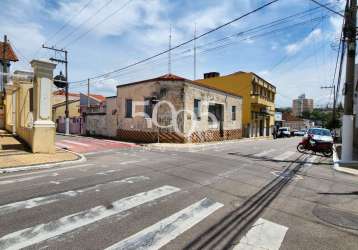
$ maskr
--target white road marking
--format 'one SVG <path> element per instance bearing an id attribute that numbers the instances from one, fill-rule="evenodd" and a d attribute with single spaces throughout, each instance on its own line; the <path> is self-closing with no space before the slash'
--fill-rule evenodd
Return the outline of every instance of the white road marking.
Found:
<path id="1" fill-rule="evenodd" d="M 109 170 L 101 172 L 98 172 L 95 174 L 100 175 L 108 175 L 108 174 L 116 172 L 121 171 L 121 169 L 117 169 L 115 170 Z"/>
<path id="2" fill-rule="evenodd" d="M 261 218 L 259 218 L 245 236 L 240 240 L 239 244 L 234 247 L 233 250 L 254 250 L 259 249 L 274 250 L 279 250 L 288 228 L 284 226 L 277 224 Z"/>
<path id="3" fill-rule="evenodd" d="M 293 174 L 292 172 L 288 171 L 287 172 L 281 171 L 273 171 L 270 173 L 278 177 L 283 178 L 292 178 L 294 180 L 302 180 L 303 178 L 302 176 L 297 174 Z"/>
<path id="4" fill-rule="evenodd" d="M 133 161 L 126 161 L 119 163 L 121 165 L 125 165 L 129 164 L 138 163 L 142 161 L 131 160 Z"/>
<path id="5" fill-rule="evenodd" d="M 315 162 L 317 158 L 317 156 L 313 155 L 315 156 L 313 156 L 306 158 L 306 164 L 305 162 L 304 167 L 311 167 L 314 162 L 315 164 Z"/>
<path id="6" fill-rule="evenodd" d="M 17 249 L 24 248 L 63 234 L 67 233 L 71 231 L 109 217 L 126 211 L 130 209 L 180 191 L 179 188 L 171 186 L 164 186 L 145 192 L 139 193 L 135 195 L 123 198 L 112 203 L 113 208 L 107 208 L 104 206 L 98 206 L 90 209 L 66 216 L 56 220 L 43 224 L 38 225 L 15 232 L 6 235 L 0 238 L 0 249 Z"/>
<path id="7" fill-rule="evenodd" d="M 252 155 L 255 157 L 262 157 L 270 154 L 271 153 L 272 153 L 277 150 L 273 149 L 268 149 L 270 150 L 266 150 L 259 153 Z"/>
<path id="8" fill-rule="evenodd" d="M 82 164 L 70 166 L 58 167 L 53 167 L 53 169 L 47 168 L 42 169 L 41 172 L 42 173 L 55 172 L 60 170 L 64 170 L 76 168 L 80 168 L 88 166 L 91 166 L 95 164 L 91 163 L 85 163 L 87 164 Z M 14 178 L 17 177 L 32 175 L 35 175 L 39 173 L 40 172 L 28 172 L 30 173 L 14 174 L 10 175 L 12 176 L 7 176 L 7 174 L 2 174 L 4 175 L 0 177 L 0 179 L 8 179 L 14 177 Z"/>
<path id="9" fill-rule="evenodd" d="M 82 189 L 68 191 L 50 195 L 38 197 L 22 201 L 6 204 L 0 206 L 0 216 L 9 213 L 15 212 L 22 209 L 28 209 L 48 204 L 75 197 L 83 193 L 94 190 L 99 193 L 101 187 L 108 186 L 115 183 L 124 183 L 131 184 L 150 179 L 149 177 L 143 176 L 135 176 L 127 178 L 120 180 L 112 181 L 107 183 L 99 184 Z M 60 184 L 60 182 L 55 182 L 54 180 L 53 184 Z"/>
<path id="10" fill-rule="evenodd" d="M 28 181 L 39 178 L 54 176 L 57 176 L 58 174 L 59 173 L 55 173 L 51 175 L 39 175 L 30 177 L 26 177 L 17 179 L 10 179 L 8 180 L 0 181 L 0 185 L 10 184 L 20 182 Z"/>
<path id="11" fill-rule="evenodd" d="M 56 142 L 55 145 L 59 147 L 66 148 L 71 148 L 71 145 L 69 145 L 62 143 Z"/>
<path id="12" fill-rule="evenodd" d="M 273 158 L 273 160 L 280 161 L 287 159 L 296 153 L 291 151 L 290 151 L 286 151 L 288 152 L 285 152 Z"/>
<path id="13" fill-rule="evenodd" d="M 69 140 L 62 140 L 62 142 L 68 143 L 72 144 L 86 147 L 90 147 L 91 146 L 85 143 L 78 142 Z"/>
<path id="14" fill-rule="evenodd" d="M 214 202 L 207 198 L 203 199 L 182 210 L 133 235 L 109 247 L 105 250 L 120 249 L 124 249 L 128 250 L 133 249 L 159 249 L 198 223 L 223 206 L 221 203 Z"/>

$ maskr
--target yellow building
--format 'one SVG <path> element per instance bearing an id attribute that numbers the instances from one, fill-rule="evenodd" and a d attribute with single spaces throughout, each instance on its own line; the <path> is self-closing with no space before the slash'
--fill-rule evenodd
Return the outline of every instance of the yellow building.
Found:
<path id="1" fill-rule="evenodd" d="M 235 73 L 224 76 L 220 76 L 218 72 L 213 72 L 204 74 L 204 79 L 198 80 L 197 81 L 206 85 L 237 94 L 243 97 L 242 112 L 243 136 L 248 137 L 270 136 L 274 125 L 275 101 L 276 87 L 254 73 L 250 72 L 244 72 L 240 71 Z"/>
<path id="2" fill-rule="evenodd" d="M 65 116 L 66 101 L 52 105 L 52 117 L 54 122 L 62 117 L 63 119 Z M 77 100 L 69 100 L 68 106 L 69 112 L 69 116 L 70 118 L 79 117 L 81 116 L 80 111 L 80 101 L 79 99 Z"/>

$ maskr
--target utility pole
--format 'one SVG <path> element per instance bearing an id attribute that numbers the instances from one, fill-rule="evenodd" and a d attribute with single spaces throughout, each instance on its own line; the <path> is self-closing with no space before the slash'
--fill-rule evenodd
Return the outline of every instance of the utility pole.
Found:
<path id="1" fill-rule="evenodd" d="M 172 36 L 171 32 L 172 34 L 172 28 L 170 24 L 169 40 L 169 44 L 168 48 L 169 46 L 168 57 L 168 73 L 171 74 L 171 42 Z"/>
<path id="2" fill-rule="evenodd" d="M 194 79 L 193 79 L 195 82 L 196 78 L 196 64 L 197 66 L 196 59 L 196 31 L 197 33 L 196 28 L 196 24 L 195 22 L 194 33 L 194 46 L 193 50 L 194 56 L 194 66 L 193 64 L 194 68 Z"/>
<path id="3" fill-rule="evenodd" d="M 65 134 L 69 134 L 69 119 L 68 94 L 69 90 L 68 75 L 68 52 L 67 50 L 55 48 L 54 46 L 50 47 L 43 45 L 42 46 L 43 48 L 51 50 L 58 52 L 64 53 L 64 60 L 50 57 L 50 60 L 58 63 L 62 63 L 65 64 L 65 77 L 66 81 L 65 90 Z"/>
<path id="4" fill-rule="evenodd" d="M 351 161 L 353 154 L 353 100 L 354 86 L 355 64 L 356 42 L 356 28 L 357 6 L 357 0 L 346 0 L 349 1 L 349 6 L 345 13 L 345 25 L 344 30 L 345 36 L 347 40 L 347 48 L 346 71 L 346 81 L 344 91 L 344 113 L 343 117 L 342 140 L 342 161 Z"/>
<path id="5" fill-rule="evenodd" d="M 87 86 L 87 112 L 89 112 L 90 104 L 90 80 L 88 77 Z"/>
<path id="6" fill-rule="evenodd" d="M 333 129 L 337 128 L 336 127 L 336 96 L 335 85 L 330 85 L 332 86 L 322 86 L 321 89 L 333 89 L 333 102 L 332 117 L 332 121 Z"/>
<path id="7" fill-rule="evenodd" d="M 6 57 L 7 41 L 7 35 L 4 35 L 3 49 L 2 52 L 2 74 L 3 72 L 2 79 L 2 83 L 0 87 L 0 91 L 2 94 L 4 90 L 4 86 L 5 86 L 7 82 L 8 72 L 8 60 L 7 62 Z"/>

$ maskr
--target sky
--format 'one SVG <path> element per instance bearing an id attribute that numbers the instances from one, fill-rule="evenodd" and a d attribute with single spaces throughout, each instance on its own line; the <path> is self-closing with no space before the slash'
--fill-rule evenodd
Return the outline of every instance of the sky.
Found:
<path id="1" fill-rule="evenodd" d="M 170 32 L 172 47 L 193 38 L 196 29 L 197 36 L 270 2 L 269 0 L 130 0 L 0 0 L 0 36 L 7 35 L 20 60 L 11 66 L 11 70 L 31 70 L 29 62 L 33 59 L 61 58 L 61 54 L 41 48 L 42 44 L 68 49 L 69 69 L 70 92 L 87 92 L 87 78 L 101 75 L 126 66 L 168 49 Z M 341 17 L 317 5 L 309 0 L 280 0 L 271 5 L 210 34 L 196 40 L 196 79 L 202 78 L 203 73 L 214 71 L 224 75 L 240 71 L 254 72 L 277 87 L 276 107 L 284 107 L 291 106 L 292 100 L 304 92 L 308 98 L 313 98 L 316 106 L 325 106 L 332 103 L 331 90 L 319 88 L 332 84 L 342 21 Z M 116 95 L 116 86 L 122 84 L 156 77 L 168 73 L 168 53 L 131 68 L 91 80 L 91 92 L 108 96 Z M 194 42 L 171 51 L 171 73 L 194 80 Z M 343 0 L 319 0 L 324 4 L 328 3 L 330 8 L 342 12 L 345 4 Z M 55 74 L 64 69 L 63 65 L 57 65 Z"/>

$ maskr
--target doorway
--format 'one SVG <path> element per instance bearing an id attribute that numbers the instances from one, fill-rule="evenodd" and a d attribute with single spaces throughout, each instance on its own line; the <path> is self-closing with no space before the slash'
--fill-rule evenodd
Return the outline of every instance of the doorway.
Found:
<path id="1" fill-rule="evenodd" d="M 220 137 L 224 137 L 224 123 L 223 125 L 224 119 L 224 109 L 223 104 L 219 104 L 215 103 L 216 104 L 209 104 L 209 113 L 212 113 L 215 117 L 217 121 L 217 128 L 219 129 Z"/>

